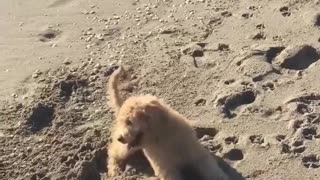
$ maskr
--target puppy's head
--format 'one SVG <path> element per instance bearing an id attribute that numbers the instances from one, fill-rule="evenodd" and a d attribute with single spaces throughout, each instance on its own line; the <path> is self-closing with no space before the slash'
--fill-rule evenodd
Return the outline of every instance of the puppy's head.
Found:
<path id="1" fill-rule="evenodd" d="M 147 138 L 147 136 L 150 136 L 151 130 L 151 126 L 155 124 L 155 119 L 153 118 L 155 111 L 159 111 L 160 104 L 157 99 L 145 97 L 137 97 L 126 100 L 120 109 L 117 119 L 119 134 L 117 138 L 118 141 L 124 144 L 127 144 L 129 148 L 142 146 Z"/>

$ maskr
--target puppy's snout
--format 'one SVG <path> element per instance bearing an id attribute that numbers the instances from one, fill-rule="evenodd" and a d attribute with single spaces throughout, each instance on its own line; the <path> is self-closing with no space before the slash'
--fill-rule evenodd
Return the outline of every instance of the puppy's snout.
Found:
<path id="1" fill-rule="evenodd" d="M 126 142 L 123 136 L 120 136 L 117 140 L 123 144 L 126 144 Z"/>

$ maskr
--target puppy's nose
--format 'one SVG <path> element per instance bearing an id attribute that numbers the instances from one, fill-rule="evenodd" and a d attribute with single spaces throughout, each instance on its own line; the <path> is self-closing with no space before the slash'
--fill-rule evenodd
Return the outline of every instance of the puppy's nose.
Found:
<path id="1" fill-rule="evenodd" d="M 127 143 L 126 142 L 124 138 L 122 137 L 124 136 L 120 136 L 117 140 L 123 144 Z"/>

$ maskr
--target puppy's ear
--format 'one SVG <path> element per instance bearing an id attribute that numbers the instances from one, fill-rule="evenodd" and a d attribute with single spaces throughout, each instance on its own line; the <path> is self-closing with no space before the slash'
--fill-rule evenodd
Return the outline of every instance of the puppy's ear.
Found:
<path id="1" fill-rule="evenodd" d="M 146 114 L 156 113 L 156 112 L 160 110 L 161 106 L 159 102 L 155 100 L 152 101 L 146 105 L 144 111 L 145 109 Z"/>
<path id="2" fill-rule="evenodd" d="M 152 102 L 147 105 L 146 105 L 145 109 L 145 113 L 148 118 L 151 119 L 160 119 L 164 120 L 168 118 L 165 117 L 167 117 L 167 113 L 160 103 L 157 101 L 152 101 Z"/>

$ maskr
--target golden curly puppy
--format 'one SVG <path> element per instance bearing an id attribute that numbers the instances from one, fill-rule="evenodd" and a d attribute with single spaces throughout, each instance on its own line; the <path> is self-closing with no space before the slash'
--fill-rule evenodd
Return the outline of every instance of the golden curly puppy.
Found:
<path id="1" fill-rule="evenodd" d="M 227 180 L 227 177 L 219 167 L 217 161 L 199 142 L 192 127 L 188 124 L 185 118 L 156 97 L 149 95 L 131 97 L 122 103 L 117 88 L 113 85 L 116 85 L 117 77 L 121 71 L 121 67 L 120 70 L 115 72 L 111 78 L 111 84 L 109 89 L 112 101 L 117 113 L 115 128 L 113 132 L 113 141 L 109 147 L 109 160 L 108 165 L 109 175 L 115 175 L 119 171 L 122 164 L 128 156 L 138 149 L 142 149 L 144 153 L 151 165 L 154 171 L 156 176 L 163 180 Z"/>
<path id="2" fill-rule="evenodd" d="M 127 158 L 132 154 L 138 150 L 140 149 L 138 148 L 130 148 L 130 149 L 124 144 L 118 141 L 118 139 L 121 134 L 121 129 L 119 129 L 121 123 L 117 120 L 114 127 L 113 126 L 112 135 L 112 141 L 109 145 L 108 150 L 108 156 L 109 156 L 107 165 L 108 171 L 108 175 L 112 177 L 115 176 L 120 175 L 123 168 L 124 168 Z M 120 96 L 118 88 L 118 84 L 119 78 L 124 71 L 122 67 L 121 66 L 116 70 L 114 71 L 110 77 L 108 85 L 108 93 L 110 100 L 110 104 L 109 104 L 115 112 L 116 117 L 123 102 L 122 98 Z"/>

